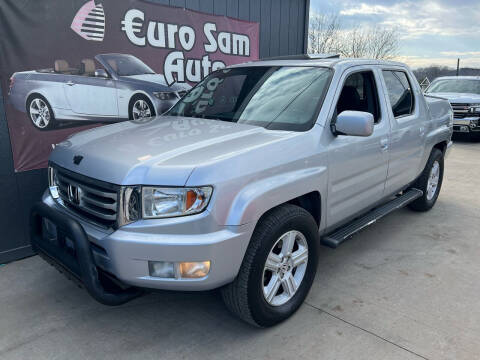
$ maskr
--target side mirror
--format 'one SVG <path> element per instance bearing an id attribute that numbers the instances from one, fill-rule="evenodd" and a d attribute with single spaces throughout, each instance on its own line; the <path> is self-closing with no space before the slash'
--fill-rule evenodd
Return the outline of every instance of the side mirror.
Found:
<path id="1" fill-rule="evenodd" d="M 359 136 L 366 137 L 370 136 L 373 132 L 374 126 L 374 118 L 372 114 L 367 112 L 355 111 L 351 111 L 347 110 L 340 113 L 337 117 L 335 124 L 335 133 L 340 135 Z"/>
<path id="2" fill-rule="evenodd" d="M 109 78 L 109 76 L 107 72 L 103 69 L 97 69 L 95 72 L 95 77 L 105 78 Z"/>

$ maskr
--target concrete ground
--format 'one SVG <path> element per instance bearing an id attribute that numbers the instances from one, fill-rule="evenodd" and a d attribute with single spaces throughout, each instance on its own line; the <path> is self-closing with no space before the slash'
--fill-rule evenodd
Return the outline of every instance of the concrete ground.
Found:
<path id="1" fill-rule="evenodd" d="M 217 293 L 181 293 L 163 292 L 148 295 L 116 308 L 106 307 L 96 302 L 37 256 L 0 267 L 0 359 L 87 359 L 94 358 L 117 359 L 271 359 L 403 359 L 480 359 L 480 223 L 479 219 L 480 195 L 480 143 L 457 142 L 446 164 L 445 180 L 439 200 L 433 210 L 427 213 L 415 213 L 405 209 L 393 213 L 355 236 L 337 250 L 323 249 L 315 283 L 305 303 L 291 319 L 271 329 L 255 329 L 231 317 L 224 308 Z"/>

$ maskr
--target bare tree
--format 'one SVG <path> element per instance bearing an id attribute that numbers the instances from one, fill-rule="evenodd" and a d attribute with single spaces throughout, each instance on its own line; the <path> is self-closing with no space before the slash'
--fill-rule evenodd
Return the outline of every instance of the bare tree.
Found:
<path id="1" fill-rule="evenodd" d="M 396 29 L 379 26 L 369 27 L 363 26 L 350 29 L 343 29 L 339 20 L 338 15 L 322 15 L 314 12 L 310 18 L 309 31 L 309 53 L 338 53 L 343 56 L 357 58 L 361 57 L 379 59 L 389 59 L 394 58 L 397 54 L 399 46 L 399 34 Z"/>
<path id="2" fill-rule="evenodd" d="M 377 26 L 375 26 L 368 31 L 367 42 L 367 57 L 378 59 L 391 59 L 398 55 L 399 43 L 399 34 L 397 29 L 393 28 L 388 28 Z"/>
<path id="3" fill-rule="evenodd" d="M 338 52 L 339 50 L 341 36 L 340 33 L 340 23 L 337 15 L 331 14 L 324 14 L 312 13 L 310 17 L 309 26 L 309 31 L 308 35 L 309 39 L 309 44 L 308 53 L 325 53 Z"/>
<path id="4" fill-rule="evenodd" d="M 342 32 L 341 41 L 341 46 L 339 49 L 339 53 L 344 56 L 354 58 L 366 57 L 369 50 L 369 43 L 368 43 L 370 36 L 369 32 L 364 28 L 357 27 L 352 29 L 346 30 Z"/>

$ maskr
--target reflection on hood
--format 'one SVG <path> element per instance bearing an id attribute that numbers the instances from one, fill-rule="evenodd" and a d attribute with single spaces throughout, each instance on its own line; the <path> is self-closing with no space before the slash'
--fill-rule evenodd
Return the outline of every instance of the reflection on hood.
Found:
<path id="1" fill-rule="evenodd" d="M 295 133 L 270 131 L 257 126 L 213 120 L 163 116 L 158 117 L 125 122 L 104 126 L 78 133 L 67 140 L 57 145 L 51 155 L 50 160 L 63 167 L 90 177 L 117 184 L 158 184 L 183 186 L 195 167 L 217 161 L 233 158 L 237 155 L 250 149 L 267 145 L 295 135 Z M 75 165 L 72 160 L 77 154 L 85 157 L 79 165 Z"/>

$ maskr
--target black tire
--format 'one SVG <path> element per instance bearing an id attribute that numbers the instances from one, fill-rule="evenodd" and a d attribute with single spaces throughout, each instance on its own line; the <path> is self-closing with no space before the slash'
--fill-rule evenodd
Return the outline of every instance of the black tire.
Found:
<path id="1" fill-rule="evenodd" d="M 42 131 L 54 129 L 56 125 L 56 121 L 52 108 L 46 98 L 39 94 L 33 94 L 28 97 L 26 104 L 26 108 L 27 114 L 33 126 L 37 129 Z M 48 123 L 45 127 L 42 123 L 45 124 L 45 121 L 38 123 L 34 117 L 35 116 L 31 111 L 31 107 L 32 103 L 36 103 L 38 99 L 47 106 L 49 114 L 49 118 Z"/>
<path id="2" fill-rule="evenodd" d="M 270 211 L 261 218 L 255 229 L 238 274 L 234 281 L 221 289 L 223 300 L 229 310 L 236 316 L 250 324 L 260 327 L 272 326 L 286 319 L 294 313 L 301 305 L 309 291 L 315 276 L 318 262 L 319 240 L 318 227 L 312 216 L 303 208 L 289 204 L 278 207 Z M 304 236 L 308 245 L 308 259 L 304 277 L 293 296 L 284 305 L 272 306 L 267 302 L 263 293 L 264 268 L 268 255 L 279 238 L 284 234 L 292 230 L 300 231 Z"/>
<path id="3" fill-rule="evenodd" d="M 438 149 L 434 148 L 431 153 L 425 168 L 419 178 L 415 182 L 412 187 L 423 191 L 423 195 L 419 198 L 408 205 L 411 210 L 423 212 L 429 210 L 433 207 L 437 200 L 440 192 L 443 180 L 444 166 L 444 156 L 443 152 Z M 428 182 L 431 172 L 433 166 L 437 161 L 439 165 L 439 175 L 438 184 L 435 192 L 433 196 L 429 200 L 428 195 Z"/>
<path id="4" fill-rule="evenodd" d="M 156 115 L 155 109 L 152 103 L 148 97 L 144 95 L 138 94 L 134 96 L 130 99 L 129 106 L 129 119 L 132 120 L 136 120 L 134 117 L 133 110 L 135 103 L 139 100 L 143 100 L 148 106 L 151 114 L 149 117 L 152 117 Z M 142 116 L 140 119 L 143 118 Z M 147 117 L 143 117 L 146 118 L 148 118 Z"/>

